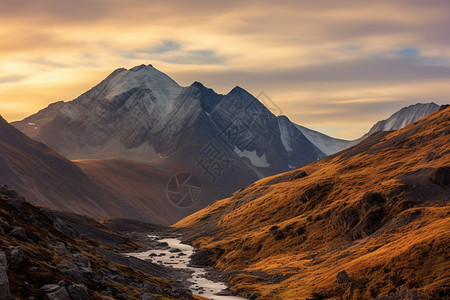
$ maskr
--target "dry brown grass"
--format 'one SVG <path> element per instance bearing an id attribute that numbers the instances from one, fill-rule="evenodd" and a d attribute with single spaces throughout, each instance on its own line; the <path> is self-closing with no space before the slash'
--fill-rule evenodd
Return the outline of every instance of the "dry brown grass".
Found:
<path id="1" fill-rule="evenodd" d="M 281 282 L 271 282 L 268 276 L 241 274 L 230 279 L 234 291 L 258 291 L 267 299 L 302 299 L 307 297 L 324 298 L 368 299 L 391 293 L 399 286 L 405 284 L 410 288 L 416 288 L 426 298 L 437 298 L 448 292 L 450 281 L 450 263 L 448 246 L 450 242 L 450 195 L 449 186 L 441 186 L 431 182 L 431 173 L 439 167 L 450 166 L 450 107 L 432 114 L 396 132 L 375 134 L 359 145 L 338 154 L 308 165 L 298 170 L 264 179 L 186 218 L 174 225 L 189 232 L 205 232 L 203 220 L 214 219 L 219 232 L 212 236 L 198 235 L 195 244 L 208 252 L 215 266 L 228 271 L 242 270 L 246 271 L 261 270 L 269 275 L 289 275 Z M 384 200 L 378 205 L 371 203 L 365 211 L 364 194 L 380 195 Z M 349 283 L 337 285 L 336 274 L 345 269 L 351 278 Z M 303 171 L 307 173 L 306 177 L 299 176 Z M 364 222 L 371 224 L 367 229 Z"/>

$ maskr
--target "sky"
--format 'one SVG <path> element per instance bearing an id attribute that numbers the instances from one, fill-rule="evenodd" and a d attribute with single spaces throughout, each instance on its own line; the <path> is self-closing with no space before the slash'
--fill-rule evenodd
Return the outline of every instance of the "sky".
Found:
<path id="1" fill-rule="evenodd" d="M 56 101 L 70 101 L 97 84 L 115 69 L 122 67 L 129 68 L 142 64 L 151 64 L 185 87 L 197 80 L 219 93 L 227 94 L 234 86 L 240 86 L 256 96 L 262 95 L 266 103 L 276 115 L 285 114 L 294 122 L 339 138 L 354 139 L 366 132 L 376 121 L 386 118 L 402 107 L 421 102 L 450 103 L 450 0 L 380 0 L 376 1 L 354 0 L 268 1 L 264 0 L 230 1 L 87 0 L 70 1 L 64 0 L 0 0 L 0 114 L 8 121 L 20 120 Z"/>

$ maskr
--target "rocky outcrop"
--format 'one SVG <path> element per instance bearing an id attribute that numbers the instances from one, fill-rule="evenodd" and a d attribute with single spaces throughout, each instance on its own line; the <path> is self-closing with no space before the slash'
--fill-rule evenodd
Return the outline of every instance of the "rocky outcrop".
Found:
<path id="1" fill-rule="evenodd" d="M 338 284 L 342 284 L 346 283 L 350 281 L 350 279 L 346 271 L 344 270 L 342 271 L 341 271 L 337 274 L 336 279 L 336 280 Z"/>
<path id="2" fill-rule="evenodd" d="M 87 287 L 85 285 L 81 284 L 78 284 L 74 285 L 69 285 L 67 289 L 70 296 L 72 300 L 88 300 L 90 299 Z"/>
<path id="3" fill-rule="evenodd" d="M 2 265 L 0 265 L 0 299 L 4 300 L 5 299 L 10 299 L 11 296 L 10 291 L 10 287 L 8 277 L 6 272 L 6 268 Z"/>
<path id="4" fill-rule="evenodd" d="M 441 167 L 434 169 L 433 170 L 430 175 L 430 177 L 431 181 L 443 187 L 445 187 L 449 185 L 450 183 L 450 166 L 444 166 L 446 167 Z"/>
<path id="5" fill-rule="evenodd" d="M 118 249 L 130 251 L 140 246 L 132 242 L 128 238 L 110 230 L 93 220 L 80 216 L 72 217 L 80 222 L 77 229 L 91 231 L 94 227 L 97 233 L 89 238 L 83 237 L 55 213 L 46 209 L 34 207 L 9 189 L 3 188 L 4 193 L 0 193 L 0 224 L 9 235 L 1 236 L 2 244 L 2 249 L 10 249 L 5 252 L 0 251 L 0 300 L 7 299 L 30 299 L 85 300 L 96 297 L 100 294 L 116 299 L 140 298 L 136 295 L 152 294 L 157 299 L 173 299 L 175 293 L 184 299 L 193 299 L 183 287 L 169 281 L 156 278 L 168 272 L 162 267 L 157 270 L 149 266 L 139 272 L 130 267 L 129 261 L 124 255 L 114 254 L 121 257 L 120 263 L 114 263 L 98 249 L 99 244 L 105 252 L 111 252 Z M 147 282 L 151 278 L 155 278 L 153 282 Z M 99 240 L 95 240 L 96 236 L 100 236 Z M 106 235 L 108 243 L 104 243 Z M 133 294 L 129 295 L 132 289 Z"/>

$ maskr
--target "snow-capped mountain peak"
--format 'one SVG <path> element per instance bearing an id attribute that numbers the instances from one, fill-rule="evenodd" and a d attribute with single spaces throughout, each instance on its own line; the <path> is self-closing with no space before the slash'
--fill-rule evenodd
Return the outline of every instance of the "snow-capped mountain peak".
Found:
<path id="1" fill-rule="evenodd" d="M 170 101 L 174 99 L 180 92 L 182 88 L 175 81 L 165 74 L 156 69 L 151 65 L 142 65 L 129 69 L 131 70 L 119 69 L 114 72 L 104 81 L 102 83 L 107 91 L 104 98 L 111 100 L 116 96 L 133 89 L 134 88 L 145 88 L 151 90 L 154 95 L 157 99 Z"/>
<path id="2" fill-rule="evenodd" d="M 430 103 L 419 103 L 405 107 L 396 112 L 387 119 L 378 122 L 371 128 L 367 134 L 368 136 L 375 132 L 380 131 L 387 131 L 396 130 L 400 129 L 413 122 L 439 109 L 439 105 L 432 102 Z"/>

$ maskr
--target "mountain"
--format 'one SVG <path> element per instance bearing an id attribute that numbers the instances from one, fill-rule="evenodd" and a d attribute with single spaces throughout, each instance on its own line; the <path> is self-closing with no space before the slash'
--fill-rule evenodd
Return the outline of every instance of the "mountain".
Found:
<path id="1" fill-rule="evenodd" d="M 347 140 L 337 139 L 305 127 L 300 125 L 294 124 L 303 134 L 303 135 L 326 155 L 331 155 L 351 147 L 357 144 L 362 140 L 374 133 L 380 131 L 391 131 L 400 129 L 413 122 L 439 109 L 439 105 L 432 103 L 421 104 L 423 103 L 419 103 L 405 107 L 391 115 L 388 119 L 377 122 L 376 124 L 372 126 L 368 133 L 357 139 L 353 140 Z"/>
<path id="2" fill-rule="evenodd" d="M 51 208 L 71 211 L 84 214 L 88 212 L 101 218 L 109 216 L 103 210 L 100 199 L 107 198 L 98 186 L 94 183 L 74 164 L 43 144 L 32 140 L 9 124 L 0 116 L 0 181 L 15 189 L 34 203 Z"/>
<path id="3" fill-rule="evenodd" d="M 351 147 L 359 143 L 363 139 L 362 137 L 355 140 L 346 140 L 334 138 L 319 132 L 300 125 L 295 124 L 296 128 L 303 133 L 303 135 L 325 154 L 327 155 L 331 155 Z"/>
<path id="4" fill-rule="evenodd" d="M 133 218 L 165 224 L 171 224 L 221 198 L 228 196 L 237 189 L 264 177 L 301 166 L 326 156 L 304 136 L 287 117 L 274 115 L 258 100 L 240 87 L 235 87 L 227 95 L 221 95 L 197 82 L 183 88 L 167 76 L 150 65 L 141 65 L 128 70 L 119 68 L 93 88 L 72 101 L 55 103 L 22 121 L 11 124 L 30 137 L 45 144 L 74 162 L 92 181 L 97 183 L 115 199 L 120 198 L 117 202 L 110 200 L 117 209 L 104 208 L 111 216 Z"/>
<path id="5" fill-rule="evenodd" d="M 427 103 L 423 104 L 418 102 L 417 104 L 408 106 L 403 108 L 396 112 L 387 119 L 377 122 L 369 131 L 366 135 L 368 136 L 375 132 L 380 131 L 388 131 L 397 130 L 402 128 L 409 124 L 414 122 L 419 119 L 439 109 L 439 105 L 432 103 Z"/>
<path id="6" fill-rule="evenodd" d="M 199 201 L 188 206 L 176 205 L 168 198 L 167 185 L 173 175 L 167 169 L 180 173 L 187 173 L 187 169 L 181 165 L 165 160 L 153 165 L 120 159 L 82 160 L 72 162 L 58 154 L 43 144 L 31 139 L 9 124 L 0 117 L 0 181 L 17 191 L 28 199 L 31 203 L 63 211 L 68 211 L 90 216 L 98 220 L 113 217 L 129 218 L 166 225 L 173 223 L 205 206 L 205 202 Z M 213 185 L 203 191 L 204 199 L 214 200 L 217 195 L 226 195 L 224 188 L 231 192 L 233 187 L 223 183 L 223 186 Z M 236 180 L 248 180 L 252 174 L 243 171 L 235 176 Z M 202 176 L 198 170 L 197 177 Z"/>
<path id="7" fill-rule="evenodd" d="M 186 240 L 200 248 L 204 261 L 229 273 L 233 292 L 256 292 L 262 295 L 259 299 L 448 299 L 450 282 L 449 274 L 450 266 L 448 247 L 450 240 L 448 229 L 450 225 L 450 107 L 443 106 L 439 110 L 395 132 L 376 132 L 355 146 L 296 170 L 263 179 L 234 193 L 231 197 L 221 200 L 175 224 L 175 228 L 184 234 Z"/>
<path id="8" fill-rule="evenodd" d="M 166 268 L 146 261 L 129 258 L 117 252 L 131 252 L 144 247 L 141 243 L 133 242 L 128 238 L 109 229 L 92 219 L 73 214 L 56 212 L 33 206 L 8 187 L 0 185 L 0 299 L 64 299 L 68 300 L 113 299 L 193 299 L 191 292 L 184 289 L 183 285 L 168 277 L 184 276 L 178 274 L 171 268 Z"/>
<path id="9" fill-rule="evenodd" d="M 226 95 L 220 95 L 196 82 L 188 87 L 181 87 L 166 75 L 151 66 L 141 65 L 128 70 L 119 68 L 99 84 L 73 101 L 55 103 L 22 121 L 13 123 L 14 126 L 32 138 L 42 142 L 69 159 L 104 158 L 119 158 L 147 162 L 170 156 L 173 159 L 190 160 L 195 163 L 194 156 L 200 155 L 210 143 L 229 159 L 241 165 L 245 165 L 260 177 L 303 165 L 324 156 L 322 152 L 309 142 L 286 117 L 277 118 L 257 99 L 241 88 L 236 87 Z"/>

